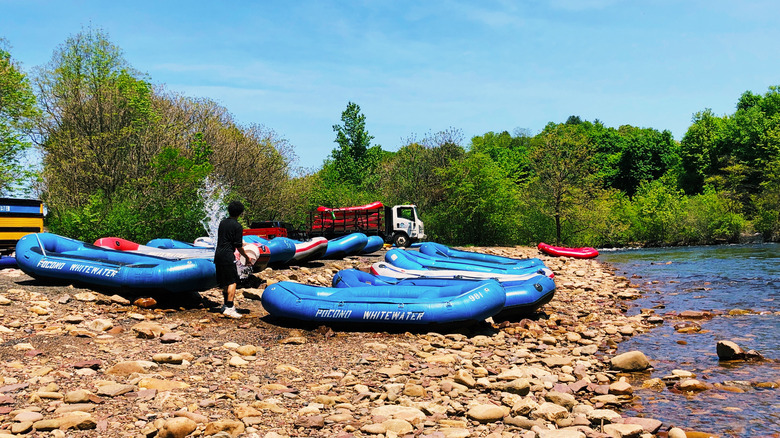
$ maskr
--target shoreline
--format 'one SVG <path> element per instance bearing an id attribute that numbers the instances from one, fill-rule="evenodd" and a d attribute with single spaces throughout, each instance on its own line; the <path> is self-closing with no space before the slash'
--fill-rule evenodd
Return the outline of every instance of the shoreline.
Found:
<path id="1" fill-rule="evenodd" d="M 633 400 L 632 374 L 614 369 L 611 361 L 621 341 L 664 321 L 651 310 L 627 317 L 627 301 L 641 296 L 638 287 L 597 260 L 562 259 L 540 255 L 534 247 L 473 248 L 469 250 L 513 257 L 539 257 L 556 273 L 556 295 L 534 318 L 455 328 L 440 332 L 433 330 L 352 331 L 320 325 L 301 328 L 278 325 L 268 318 L 258 301 L 264 286 L 273 281 L 290 280 L 329 286 L 334 271 L 347 268 L 365 268 L 385 253 L 257 273 L 262 287 L 239 289 L 238 307 L 250 313 L 236 321 L 208 311 L 196 294 L 161 301 L 155 308 L 141 308 L 118 296 L 110 296 L 79 287 L 43 285 L 18 271 L 0 270 L 0 314 L 0 367 L 0 435 L 45 430 L 52 436 L 209 436 L 284 437 L 305 436 L 378 437 L 382 436 L 481 437 L 655 436 L 669 427 L 658 420 L 622 416 L 620 407 Z M 222 303 L 219 289 L 200 293 L 206 305 Z"/>

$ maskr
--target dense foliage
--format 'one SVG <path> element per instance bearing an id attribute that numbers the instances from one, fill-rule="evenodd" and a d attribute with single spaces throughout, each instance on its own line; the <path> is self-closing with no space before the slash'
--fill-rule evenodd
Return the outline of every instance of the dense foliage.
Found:
<path id="1" fill-rule="evenodd" d="M 413 203 L 419 206 L 430 239 L 452 244 L 511 245 L 544 241 L 579 246 L 698 244 L 738 241 L 743 235 L 759 233 L 766 239 L 780 240 L 780 87 L 771 87 L 762 95 L 746 91 L 737 101 L 734 114 L 718 116 L 707 108 L 693 115 L 692 123 L 679 143 L 666 131 L 625 125 L 615 128 L 574 116 L 561 123 L 550 122 L 541 132 L 489 132 L 466 140 L 457 128 L 406 139 L 394 153 L 374 144 L 359 106 L 349 101 L 334 129 L 336 146 L 317 171 L 304 173 L 294 168 L 294 147 L 273 131 L 260 125 L 241 126 L 226 109 L 209 100 L 176 95 L 133 69 L 103 31 L 87 28 L 67 40 L 54 52 L 51 61 L 28 79 L 2 46 L 0 54 L 0 192 L 26 178 L 18 161 L 34 141 L 39 147 L 42 163 L 40 192 L 49 212 L 45 222 L 51 231 L 85 240 L 112 235 L 143 242 L 156 236 L 190 240 L 206 234 L 204 184 L 216 181 L 228 198 L 243 200 L 247 208 L 246 220 L 284 220 L 303 227 L 309 211 L 320 205 L 335 207 L 381 201 L 389 205 Z"/>

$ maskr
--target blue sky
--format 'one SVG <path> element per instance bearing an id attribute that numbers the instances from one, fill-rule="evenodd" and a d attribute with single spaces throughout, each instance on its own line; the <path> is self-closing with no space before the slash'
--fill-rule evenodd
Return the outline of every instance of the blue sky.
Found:
<path id="1" fill-rule="evenodd" d="M 775 1 L 617 0 L 484 1 L 406 0 L 348 1 L 344 0 L 278 1 L 66 1 L 0 0 L 0 35 L 11 44 L 11 53 L 26 72 L 49 61 L 55 48 L 87 26 L 103 29 L 133 67 L 147 74 L 152 82 L 192 97 L 209 97 L 227 108 L 241 124 L 262 124 L 293 144 L 300 166 L 318 168 L 335 146 L 333 128 L 349 101 L 357 103 L 366 117 L 366 129 L 385 150 L 396 150 L 410 137 L 455 128 L 462 131 L 466 139 L 489 132 L 528 130 L 535 134 L 549 122 L 563 122 L 570 114 L 616 127 L 626 124 L 670 131 L 680 141 L 694 113 L 710 107 L 718 115 L 734 113 L 737 98 L 747 90 L 763 94 L 770 85 L 780 85 L 778 6 Z"/>

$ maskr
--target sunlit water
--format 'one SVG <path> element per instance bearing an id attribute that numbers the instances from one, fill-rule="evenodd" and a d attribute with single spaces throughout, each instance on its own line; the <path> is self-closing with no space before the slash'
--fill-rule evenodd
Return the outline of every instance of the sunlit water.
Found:
<path id="1" fill-rule="evenodd" d="M 633 384 L 635 388 L 641 387 L 641 379 L 668 376 L 674 368 L 695 372 L 697 380 L 741 388 L 746 392 L 737 393 L 716 388 L 691 397 L 667 389 L 661 392 L 637 389 L 638 400 L 627 410 L 627 414 L 655 418 L 664 422 L 664 430 L 671 425 L 728 436 L 780 436 L 780 389 L 761 389 L 756 387 L 757 382 L 780 382 L 780 245 L 774 244 L 744 245 L 628 250 L 601 253 L 599 260 L 614 265 L 617 274 L 627 276 L 645 292 L 642 298 L 633 302 L 629 313 L 636 314 L 642 309 L 654 308 L 657 314 L 690 310 L 712 311 L 720 314 L 711 319 L 700 321 L 702 331 L 694 334 L 677 333 L 673 326 L 681 320 L 667 318 L 662 326 L 620 343 L 619 352 L 641 350 L 650 358 L 654 368 L 650 376 L 644 375 Z M 731 364 L 719 363 L 715 345 L 721 340 L 732 340 L 746 350 L 757 350 L 770 361 Z M 750 315 L 728 316 L 731 309 L 751 310 Z"/>
<path id="2" fill-rule="evenodd" d="M 205 215 L 201 222 L 208 234 L 208 237 L 215 243 L 217 239 L 218 229 L 220 221 L 226 216 L 226 208 L 224 203 L 224 199 L 226 191 L 223 185 L 219 181 L 206 177 L 204 184 L 199 191 L 200 198 L 203 200 L 204 211 Z"/>

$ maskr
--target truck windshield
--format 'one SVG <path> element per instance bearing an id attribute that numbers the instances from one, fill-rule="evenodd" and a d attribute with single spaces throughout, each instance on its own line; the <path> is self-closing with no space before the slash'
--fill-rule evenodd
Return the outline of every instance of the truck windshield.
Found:
<path id="1" fill-rule="evenodd" d="M 402 207 L 398 209 L 398 217 L 412 221 L 415 221 L 416 215 L 416 213 L 414 207 Z"/>

